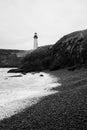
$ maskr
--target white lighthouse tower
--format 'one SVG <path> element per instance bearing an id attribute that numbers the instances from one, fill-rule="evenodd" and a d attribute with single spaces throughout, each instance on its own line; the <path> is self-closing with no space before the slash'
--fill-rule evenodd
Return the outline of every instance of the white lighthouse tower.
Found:
<path id="1" fill-rule="evenodd" d="M 35 33 L 33 39 L 34 37 L 34 49 L 37 49 L 38 45 L 38 38 L 37 33 Z"/>

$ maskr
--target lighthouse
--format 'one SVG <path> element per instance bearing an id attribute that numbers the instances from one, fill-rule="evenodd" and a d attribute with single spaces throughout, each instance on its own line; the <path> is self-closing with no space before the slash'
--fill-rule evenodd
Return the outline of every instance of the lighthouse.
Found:
<path id="1" fill-rule="evenodd" d="M 37 49 L 38 45 L 38 38 L 37 33 L 34 33 L 34 38 L 33 36 L 34 40 L 34 49 Z"/>

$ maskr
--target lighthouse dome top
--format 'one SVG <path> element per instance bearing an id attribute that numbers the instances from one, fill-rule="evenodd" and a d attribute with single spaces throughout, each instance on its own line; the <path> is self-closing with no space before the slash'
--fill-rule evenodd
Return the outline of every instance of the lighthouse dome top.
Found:
<path id="1" fill-rule="evenodd" d="M 38 38 L 36 31 L 34 34 L 34 38 Z"/>

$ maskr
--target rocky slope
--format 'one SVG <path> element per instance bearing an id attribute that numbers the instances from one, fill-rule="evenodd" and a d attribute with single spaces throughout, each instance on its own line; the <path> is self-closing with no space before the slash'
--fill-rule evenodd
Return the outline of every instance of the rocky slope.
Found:
<path id="1" fill-rule="evenodd" d="M 46 69 L 48 69 L 50 65 L 51 60 L 50 51 L 51 45 L 46 45 L 48 46 L 39 47 L 35 50 L 34 50 L 22 60 L 22 64 L 23 64 L 20 68 L 25 71 L 27 72 L 28 71 L 38 71 Z"/>
<path id="2" fill-rule="evenodd" d="M 15 71 L 17 72 L 22 71 L 22 72 L 39 71 L 47 69 L 54 70 L 61 68 L 68 67 L 72 67 L 76 68 L 77 66 L 82 67 L 80 66 L 86 65 L 87 61 L 87 30 L 82 30 L 84 31 L 80 31 L 74 32 L 63 37 L 59 40 L 53 45 L 43 46 L 45 47 L 40 47 L 33 51 L 24 58 L 21 65 L 18 70 Z"/>
<path id="3" fill-rule="evenodd" d="M 53 61 L 51 65 L 51 69 L 56 69 L 67 66 L 73 66 L 85 64 L 87 63 L 87 30 L 83 30 L 85 31 L 80 31 L 74 32 L 70 34 L 65 36 L 58 41 L 56 43 L 53 47 L 52 50 L 52 57 Z"/>

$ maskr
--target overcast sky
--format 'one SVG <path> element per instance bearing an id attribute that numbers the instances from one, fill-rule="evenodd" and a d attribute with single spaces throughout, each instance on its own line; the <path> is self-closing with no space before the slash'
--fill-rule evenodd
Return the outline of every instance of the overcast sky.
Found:
<path id="1" fill-rule="evenodd" d="M 0 0 L 0 48 L 21 49 L 31 49 L 33 46 L 33 38 L 34 32 L 37 32 L 38 36 L 38 41 L 40 47 L 42 45 L 53 44 L 60 38 L 64 35 L 70 33 L 74 31 L 79 30 L 87 29 L 87 0 Z"/>

